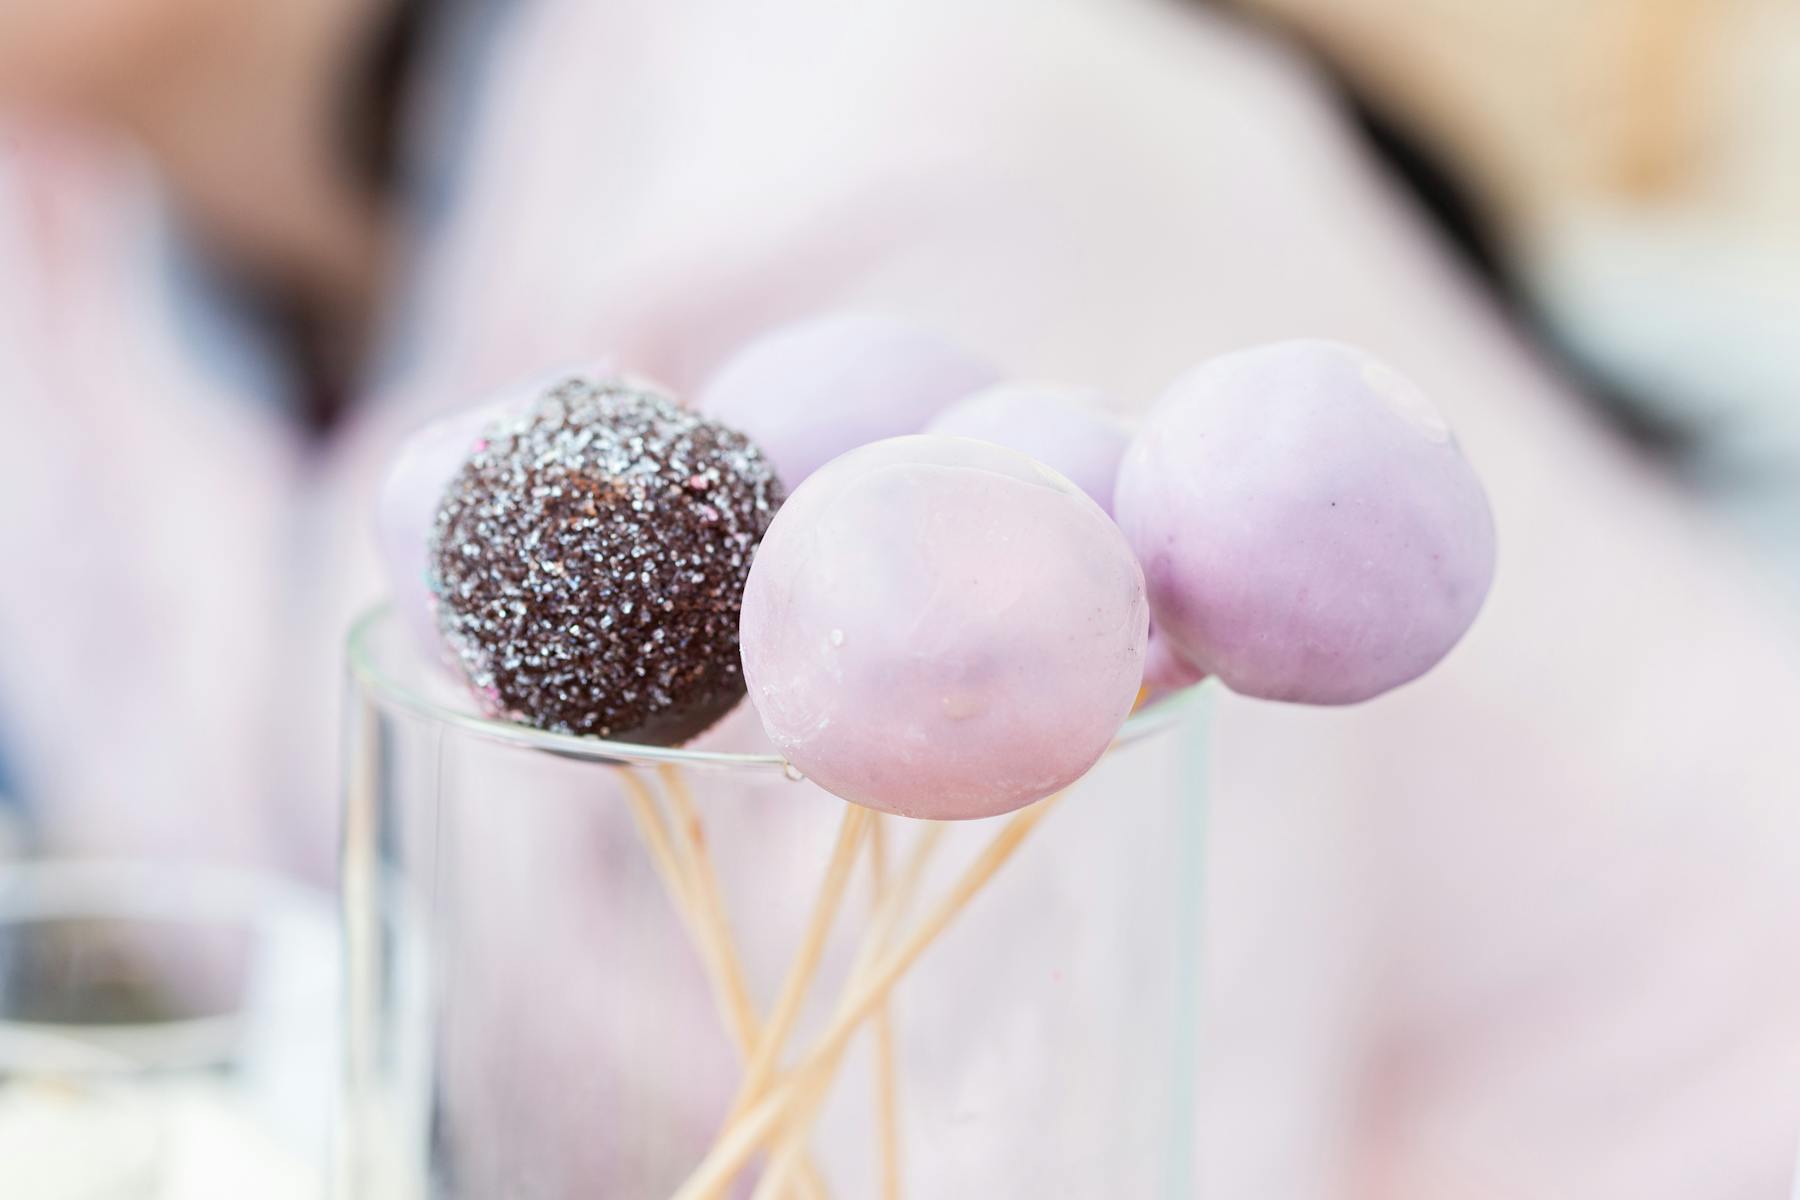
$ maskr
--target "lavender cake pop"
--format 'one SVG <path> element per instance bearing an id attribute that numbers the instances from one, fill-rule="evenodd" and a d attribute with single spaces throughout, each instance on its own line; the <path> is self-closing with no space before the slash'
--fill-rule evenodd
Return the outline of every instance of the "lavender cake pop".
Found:
<path id="1" fill-rule="evenodd" d="M 944 338 L 892 318 L 858 314 L 837 314 L 805 320 L 773 331 L 746 346 L 722 366 L 700 393 L 697 408 L 750 436 L 767 454 L 790 491 L 825 462 L 854 447 L 886 437 L 919 432 L 938 411 L 998 378 L 993 368 Z"/>
<path id="2" fill-rule="evenodd" d="M 744 692 L 736 645 L 739 604 L 752 553 L 780 500 L 780 485 L 762 452 L 743 435 L 681 409 L 665 397 L 622 381 L 572 377 L 544 391 L 529 406 L 491 426 L 450 482 L 437 511 L 428 549 L 439 628 L 487 712 L 550 730 L 673 745 L 695 735 L 725 713 Z"/>
<path id="3" fill-rule="evenodd" d="M 504 415 L 504 405 L 494 404 L 438 420 L 418 430 L 399 448 L 383 481 L 376 503 L 376 534 L 378 551 L 392 606 L 427 661 L 438 661 L 446 651 L 437 623 L 437 600 L 430 583 L 429 540 L 443 494 L 488 427 Z"/>
<path id="4" fill-rule="evenodd" d="M 927 428 L 927 432 L 976 438 L 1019 450 L 1063 474 L 1111 514 L 1118 468 L 1132 436 L 1128 425 L 1104 406 L 1096 390 L 1041 383 L 1002 383 L 982 390 L 942 412 Z M 1206 674 L 1183 659 L 1152 622 L 1142 685 L 1152 699 L 1198 683 Z"/>
<path id="5" fill-rule="evenodd" d="M 1146 703 L 1197 684 L 1205 678 L 1207 673 L 1190 662 L 1172 644 L 1168 636 L 1158 629 L 1153 620 L 1148 640 L 1142 689 Z"/>
<path id="6" fill-rule="evenodd" d="M 926 432 L 974 438 L 1015 449 L 1058 471 L 1111 514 L 1117 468 L 1131 437 L 1126 423 L 1105 408 L 1097 391 L 1042 383 L 1004 383 L 981 389 L 942 412 L 926 426 Z"/>
<path id="7" fill-rule="evenodd" d="M 1331 342 L 1298 340 L 1212 359 L 1175 382 L 1134 438 L 1121 466 L 1115 501 L 1116 516 L 1143 564 L 1156 623 L 1182 657 L 1244 695 L 1331 705 L 1360 701 L 1407 682 L 1435 665 L 1468 630 L 1488 590 L 1494 566 L 1494 531 L 1485 493 L 1438 412 L 1414 385 L 1363 351 Z"/>
<path id="8" fill-rule="evenodd" d="M 844 799 L 889 812 L 938 819 L 982 818 L 1018 808 L 1067 786 L 1094 765 L 1131 709 L 1142 675 L 1148 617 L 1141 570 L 1115 524 L 1071 482 L 1024 455 L 990 443 L 920 434 L 878 442 L 840 456 L 798 488 L 769 527 L 751 571 L 742 603 L 741 644 L 748 691 L 770 738 L 799 770 Z"/>

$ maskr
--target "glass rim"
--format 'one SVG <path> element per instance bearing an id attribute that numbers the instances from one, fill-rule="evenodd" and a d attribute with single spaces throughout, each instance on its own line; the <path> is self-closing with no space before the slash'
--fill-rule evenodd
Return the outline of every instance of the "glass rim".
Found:
<path id="1" fill-rule="evenodd" d="M 372 642 L 378 631 L 396 620 L 392 603 L 384 600 L 367 608 L 352 623 L 345 643 L 350 674 L 364 692 L 387 707 L 490 741 L 611 765 L 661 766 L 674 765 L 706 769 L 727 769 L 787 773 L 795 769 L 780 754 L 698 750 L 609 740 L 591 736 L 555 733 L 446 706 L 384 670 Z M 1162 698 L 1129 716 L 1107 749 L 1108 754 L 1176 724 L 1198 684 Z"/>

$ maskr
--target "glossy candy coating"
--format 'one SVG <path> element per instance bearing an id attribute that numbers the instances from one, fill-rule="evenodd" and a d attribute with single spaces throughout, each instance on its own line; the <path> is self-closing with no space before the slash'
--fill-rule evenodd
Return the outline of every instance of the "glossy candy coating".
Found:
<path id="1" fill-rule="evenodd" d="M 1485 492 L 1436 409 L 1411 382 L 1359 349 L 1331 342 L 1301 340 L 1247 350 L 1207 362 L 1176 381 L 1136 434 L 1121 466 L 1114 512 L 1144 566 L 1156 626 L 1181 656 L 1244 695 L 1321 704 L 1356 703 L 1412 680 L 1437 663 L 1466 632 L 1485 598 L 1494 569 L 1495 534 Z"/>
<path id="2" fill-rule="evenodd" d="M 829 460 L 850 449 L 883 438 L 919 432 L 939 411 L 998 378 L 993 368 L 943 337 L 893 318 L 859 314 L 833 314 L 783 326 L 748 344 L 718 370 L 698 394 L 698 409 L 751 437 L 767 454 L 790 491 Z"/>
<path id="3" fill-rule="evenodd" d="M 940 413 L 927 427 L 926 432 L 976 438 L 1018 450 L 1064 475 L 1110 514 L 1118 465 L 1131 438 L 1127 424 L 1104 406 L 1097 391 L 1033 382 L 1009 382 L 985 388 Z"/>
<path id="4" fill-rule="evenodd" d="M 1118 468 L 1131 438 L 1130 426 L 1105 406 L 1099 393 L 1092 389 L 1037 382 L 1007 382 L 985 388 L 939 414 L 927 428 L 927 432 L 976 438 L 1018 450 L 1064 474 L 1111 515 Z M 1150 700 L 1198 683 L 1206 674 L 1183 660 L 1153 625 L 1150 632 L 1143 685 Z"/>
<path id="5" fill-rule="evenodd" d="M 740 638 L 748 692 L 775 746 L 806 776 L 847 800 L 897 814 L 940 819 L 991 817 L 1047 796 L 1079 778 L 1108 746 L 1133 704 L 1142 677 L 1148 616 L 1141 571 L 1115 524 L 1067 479 L 1015 451 L 969 439 L 923 435 L 876 442 L 835 459 L 795 491 L 765 534 L 745 590 Z"/>

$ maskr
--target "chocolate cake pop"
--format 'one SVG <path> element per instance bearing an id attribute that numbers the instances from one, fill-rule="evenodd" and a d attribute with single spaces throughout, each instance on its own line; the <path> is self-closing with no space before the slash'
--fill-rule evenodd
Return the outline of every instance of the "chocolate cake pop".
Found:
<path id="1" fill-rule="evenodd" d="M 391 603 L 427 662 L 442 659 L 446 649 L 437 624 L 437 601 L 430 582 L 429 539 L 444 492 L 481 437 L 482 431 L 505 415 L 505 405 L 496 403 L 438 420 L 416 431 L 398 449 L 383 480 L 376 502 L 376 539 Z"/>
<path id="2" fill-rule="evenodd" d="M 623 381 L 571 377 L 547 390 L 521 411 L 489 427 L 452 480 L 437 511 L 429 552 L 439 627 L 487 712 L 553 731 L 672 745 L 692 737 L 726 712 L 744 692 L 736 647 L 739 603 L 753 551 L 780 500 L 781 488 L 761 451 L 743 435 L 679 408 L 669 399 Z"/>
<path id="3" fill-rule="evenodd" d="M 1414 385 L 1363 351 L 1331 342 L 1301 341 L 1266 346 L 1212 360 L 1177 380 L 1137 433 L 1121 465 L 1114 512 L 1143 564 L 1156 624 L 1182 658 L 1217 676 L 1234 691 L 1265 698 L 1328 704 L 1359 702 L 1417 677 L 1441 659 L 1472 623 L 1491 582 L 1495 549 L 1493 525 L 1483 489 L 1438 412 Z"/>
<path id="4" fill-rule="evenodd" d="M 997 384 L 970 395 L 939 414 L 926 428 L 926 432 L 975 438 L 1015 449 L 1060 472 L 1111 514 L 1117 468 L 1132 435 L 1125 422 L 1105 408 L 1096 390 L 1027 382 Z"/>
<path id="5" fill-rule="evenodd" d="M 700 393 L 697 408 L 750 436 L 764 449 L 790 491 L 825 462 L 850 449 L 878 439 L 919 432 L 938 411 L 998 378 L 991 367 L 942 337 L 893 318 L 856 314 L 837 314 L 805 320 L 778 329 L 747 345 L 722 366 Z"/>
<path id="6" fill-rule="evenodd" d="M 951 819 L 992 816 L 1045 797 L 1081 777 L 1106 749 L 1132 706 L 1142 676 L 1148 615 L 1141 571 L 1119 530 L 1101 509 L 1068 480 L 1016 451 L 964 438 L 918 435 L 877 442 L 836 458 L 796 490 L 765 534 L 744 593 L 741 642 L 748 691 L 770 738 L 797 768 L 825 788 L 853 802 L 908 816 Z"/>
<path id="7" fill-rule="evenodd" d="M 437 625 L 436 598 L 431 589 L 428 545 L 440 503 L 451 480 L 474 451 L 484 429 L 521 410 L 555 385 L 572 376 L 603 378 L 616 374 L 606 359 L 595 359 L 560 368 L 508 388 L 478 405 L 445 416 L 419 428 L 403 441 L 391 458 L 376 498 L 375 529 L 377 548 L 392 605 L 427 661 L 436 662 L 445 657 L 445 646 Z"/>

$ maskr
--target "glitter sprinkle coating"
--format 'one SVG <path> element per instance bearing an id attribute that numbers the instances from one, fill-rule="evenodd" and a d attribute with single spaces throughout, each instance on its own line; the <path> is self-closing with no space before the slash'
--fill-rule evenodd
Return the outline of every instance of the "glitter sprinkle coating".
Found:
<path id="1" fill-rule="evenodd" d="M 440 629 L 487 712 L 551 731 L 674 745 L 693 737 L 729 710 L 744 693 L 737 639 L 740 603 L 753 552 L 783 496 L 768 459 L 743 435 L 681 409 L 667 398 L 620 381 L 570 378 L 549 389 L 525 410 L 487 430 L 449 487 L 436 515 L 429 555 Z"/>

